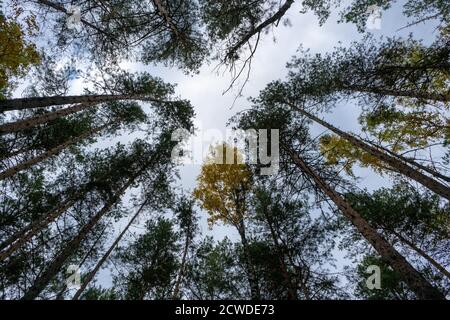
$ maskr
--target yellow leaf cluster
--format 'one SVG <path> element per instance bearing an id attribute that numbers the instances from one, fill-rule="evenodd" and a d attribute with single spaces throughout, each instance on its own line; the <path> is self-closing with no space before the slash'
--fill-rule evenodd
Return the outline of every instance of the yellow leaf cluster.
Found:
<path id="1" fill-rule="evenodd" d="M 24 76 L 31 65 L 40 63 L 40 57 L 34 44 L 28 43 L 25 41 L 23 32 L 20 25 L 13 21 L 8 21 L 5 17 L 0 15 L 0 98 L 4 98 L 2 94 L 11 84 L 11 78 Z"/>
<path id="2" fill-rule="evenodd" d="M 247 165 L 242 163 L 242 156 L 237 148 L 233 148 L 225 144 L 219 144 L 213 148 L 211 154 L 205 162 L 201 169 L 201 173 L 197 179 L 198 184 L 193 193 L 194 197 L 198 200 L 202 208 L 208 212 L 209 216 L 208 221 L 211 227 L 215 222 L 219 222 L 236 226 L 244 219 L 247 212 L 247 207 L 248 195 L 251 190 L 252 182 L 252 174 Z M 233 150 L 234 160 L 234 164 L 227 164 L 221 157 L 231 150 Z"/>

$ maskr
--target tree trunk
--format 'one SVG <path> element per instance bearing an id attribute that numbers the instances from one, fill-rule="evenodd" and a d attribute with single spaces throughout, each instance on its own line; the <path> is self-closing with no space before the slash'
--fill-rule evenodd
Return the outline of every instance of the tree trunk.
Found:
<path id="1" fill-rule="evenodd" d="M 386 230 L 391 233 L 395 236 L 402 242 L 408 246 L 421 256 L 437 269 L 448 278 L 450 279 L 450 272 L 439 263 L 430 256 L 424 251 L 413 243 L 407 239 L 405 238 L 400 234 L 393 230 Z"/>
<path id="2" fill-rule="evenodd" d="M 419 163 L 418 163 L 412 159 L 404 157 L 404 156 L 397 154 L 390 150 L 382 146 L 377 146 L 369 141 L 366 142 L 370 143 L 373 147 L 374 146 L 383 150 L 393 156 L 418 168 L 426 172 L 437 178 L 441 179 L 447 182 L 450 182 L 450 177 L 448 177 L 434 170 Z"/>
<path id="3" fill-rule="evenodd" d="M 7 123 L 0 126 L 0 135 L 8 133 L 16 132 L 30 128 L 38 125 L 43 124 L 56 119 L 79 112 L 92 106 L 96 103 L 92 103 L 90 104 L 78 104 L 64 109 L 60 109 L 52 112 L 45 113 L 45 114 L 22 120 L 11 123 Z"/>
<path id="4" fill-rule="evenodd" d="M 395 171 L 404 175 L 416 181 L 437 194 L 449 200 L 450 200 L 450 188 L 430 177 L 411 167 L 402 161 L 395 157 L 391 156 L 380 150 L 371 146 L 350 134 L 346 133 L 302 109 L 297 107 L 291 103 L 287 104 L 305 116 L 318 123 L 337 134 L 342 138 L 348 141 L 358 148 L 360 148 L 371 155 L 392 167 Z"/>
<path id="5" fill-rule="evenodd" d="M 77 291 L 71 300 L 78 300 L 85 289 L 90 282 L 104 263 L 108 258 L 112 252 L 116 247 L 130 227 L 134 222 L 142 211 L 147 202 L 147 199 L 140 207 L 133 217 L 131 218 L 129 222 L 116 239 L 110 247 L 102 257 L 97 263 L 93 270 L 88 273 L 85 278 L 81 286 Z"/>
<path id="6" fill-rule="evenodd" d="M 61 105 L 78 104 L 96 104 L 106 102 L 125 100 L 137 100 L 162 103 L 170 102 L 162 100 L 150 98 L 143 94 L 133 94 L 123 95 L 117 94 L 118 95 L 111 94 L 109 95 L 90 95 L 68 96 L 57 96 L 41 97 L 23 98 L 0 100 L 0 112 L 3 112 L 13 110 L 20 110 Z"/>
<path id="7" fill-rule="evenodd" d="M 185 244 L 183 252 L 181 264 L 180 268 L 174 288 L 173 294 L 172 295 L 172 300 L 179 299 L 179 294 L 181 282 L 183 278 L 184 274 L 188 250 L 191 242 L 191 238 L 189 234 L 186 234 Z"/>
<path id="8" fill-rule="evenodd" d="M 412 291 L 416 294 L 419 299 L 426 299 L 445 300 L 444 295 L 430 284 L 413 266 L 409 264 L 403 256 L 399 254 L 395 248 L 388 243 L 383 237 L 379 235 L 375 229 L 371 227 L 365 219 L 345 201 L 346 200 L 334 190 L 299 157 L 294 151 L 282 143 L 282 147 L 286 150 L 290 157 L 297 167 L 312 179 L 315 183 L 336 205 L 340 209 L 342 213 L 356 228 L 361 234 L 374 248 L 380 255 L 403 279 Z"/>
<path id="9" fill-rule="evenodd" d="M 60 270 L 64 264 L 76 251 L 79 248 L 80 244 L 91 231 L 104 215 L 108 213 L 113 206 L 120 200 L 122 195 L 135 180 L 139 175 L 139 173 L 128 180 L 123 187 L 119 189 L 116 193 L 104 206 L 99 212 L 91 218 L 87 224 L 82 227 L 77 236 L 70 240 L 58 255 L 51 261 L 46 269 L 40 274 L 32 285 L 21 299 L 22 300 L 32 300 L 36 298 Z"/>
<path id="10" fill-rule="evenodd" d="M 7 258 L 19 249 L 32 238 L 37 234 L 50 223 L 58 217 L 70 207 L 75 204 L 76 200 L 67 200 L 55 210 L 49 214 L 42 217 L 38 220 L 30 224 L 10 237 L 0 245 L 0 248 L 4 248 L 6 247 L 8 248 L 0 253 L 0 262 Z"/>
<path id="11" fill-rule="evenodd" d="M 18 173 L 19 172 L 29 168 L 34 165 L 42 161 L 44 161 L 56 155 L 63 150 L 69 146 L 80 142 L 90 136 L 108 127 L 112 123 L 109 123 L 90 130 L 76 137 L 71 138 L 65 142 L 57 146 L 42 154 L 31 159 L 21 163 L 0 173 L 0 181 L 10 177 Z"/>
<path id="12" fill-rule="evenodd" d="M 371 87 L 360 86 L 354 85 L 349 86 L 344 86 L 343 89 L 344 89 L 356 92 L 360 92 L 369 93 L 388 96 L 403 97 L 415 98 L 425 100 L 448 102 L 450 101 L 450 95 L 446 94 L 440 94 L 423 92 L 419 92 L 411 90 L 395 90 L 383 88 Z"/>
<path id="13" fill-rule="evenodd" d="M 76 251 L 79 248 L 80 244 L 104 215 L 108 213 L 113 206 L 119 201 L 125 192 L 135 181 L 151 164 L 155 160 L 151 156 L 145 163 L 136 173 L 136 174 L 129 178 L 127 181 L 103 207 L 96 215 L 91 218 L 87 224 L 83 226 L 76 237 L 69 241 L 66 245 L 41 274 L 37 278 L 33 284 L 21 299 L 22 300 L 32 300 L 36 298 L 60 270 L 64 264 Z"/>
<path id="14" fill-rule="evenodd" d="M 248 280 L 251 292 L 251 300 L 260 300 L 261 298 L 259 287 L 257 282 L 255 273 L 254 269 L 252 265 L 252 261 L 250 253 L 248 249 L 248 241 L 246 237 L 245 225 L 242 219 L 238 228 L 237 228 L 240 236 L 245 258 L 245 262 Z"/>
<path id="15" fill-rule="evenodd" d="M 82 260 L 78 265 L 79 268 L 83 267 L 82 266 L 91 254 L 100 240 L 104 234 L 108 226 L 107 224 L 106 224 L 102 231 L 95 240 L 88 251 L 84 256 Z M 64 300 L 64 294 L 67 289 L 67 285 L 66 282 L 58 293 L 55 298 L 55 300 Z"/>
<path id="16" fill-rule="evenodd" d="M 272 222 L 268 213 L 264 209 L 264 215 L 270 230 L 271 236 L 277 251 L 278 258 L 280 263 L 280 271 L 284 279 L 287 290 L 288 295 L 287 296 L 288 300 L 297 300 L 297 291 L 293 285 L 291 278 L 288 272 L 284 256 L 283 250 L 278 240 L 278 238 L 273 226 Z"/>
<path id="17" fill-rule="evenodd" d="M 169 13 L 162 3 L 161 0 L 153 0 L 153 2 L 160 16 L 163 18 L 167 25 L 179 40 L 183 40 L 183 38 L 174 22 L 171 17 Z"/>
<path id="18" fill-rule="evenodd" d="M 274 23 L 280 20 L 286 13 L 290 8 L 294 2 L 294 0 L 287 0 L 279 9 L 274 15 L 260 24 L 242 37 L 242 39 L 235 44 L 227 53 L 227 58 L 232 60 L 235 55 L 240 48 L 254 36 L 262 32 L 265 28 Z"/>

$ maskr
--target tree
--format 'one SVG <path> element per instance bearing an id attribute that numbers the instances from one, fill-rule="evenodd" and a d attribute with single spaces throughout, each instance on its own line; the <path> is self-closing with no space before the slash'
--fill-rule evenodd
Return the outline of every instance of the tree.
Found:
<path id="1" fill-rule="evenodd" d="M 232 243 L 227 237 L 220 241 L 215 241 L 210 237 L 205 237 L 196 247 L 193 256 L 196 259 L 190 259 L 187 265 L 186 286 L 188 299 L 208 300 L 225 299 L 244 299 L 247 295 L 247 285 L 248 281 L 244 275 L 245 271 L 238 266 L 236 252 Z"/>
<path id="2" fill-rule="evenodd" d="M 0 180 L 5 179 L 42 161 L 44 161 L 56 155 L 71 145 L 81 142 L 87 138 L 91 137 L 107 128 L 114 131 L 117 131 L 121 125 L 132 125 L 137 122 L 145 120 L 146 116 L 138 105 L 132 104 L 125 108 L 121 104 L 117 105 L 113 105 L 110 119 L 101 125 L 93 128 L 87 128 L 81 132 L 78 136 L 68 138 L 67 140 L 58 145 L 51 147 L 47 152 L 38 155 L 26 161 L 20 163 L 0 173 Z"/>
<path id="3" fill-rule="evenodd" d="M 179 253 L 179 248 L 177 244 L 178 237 L 171 222 L 163 218 L 159 218 L 155 221 L 149 220 L 146 224 L 146 229 L 144 234 L 138 237 L 135 241 L 128 245 L 120 248 L 115 258 L 119 265 L 120 271 L 119 275 L 115 277 L 115 284 L 120 290 L 122 296 L 126 299 L 140 300 L 149 299 L 170 299 L 172 292 L 172 287 L 178 268 L 177 254 Z"/>
<path id="4" fill-rule="evenodd" d="M 302 109 L 297 107 L 293 104 L 288 102 L 289 105 L 303 115 L 324 126 L 352 144 L 353 145 L 363 150 L 376 159 L 387 164 L 392 170 L 402 174 L 420 183 L 437 194 L 449 200 L 450 200 L 450 188 L 438 181 L 424 174 L 403 161 L 400 157 L 391 156 L 390 154 L 379 148 L 374 147 L 366 143 L 350 134 L 346 133 Z"/>
<path id="5" fill-rule="evenodd" d="M 197 6 L 196 1 L 164 1 L 160 0 L 130 1 L 116 0 L 107 2 L 96 0 L 89 3 L 79 2 L 74 3 L 80 14 L 79 25 L 69 28 L 66 20 L 73 14 L 65 5 L 64 1 L 39 0 L 34 2 L 35 9 L 49 13 L 46 17 L 55 16 L 54 31 L 54 37 L 59 47 L 63 48 L 72 47 L 74 54 L 79 54 L 77 47 L 81 43 L 94 60 L 105 61 L 116 61 L 123 58 L 139 56 L 141 60 L 148 63 L 159 62 L 178 65 L 186 70 L 194 70 L 198 69 L 207 52 L 198 21 Z"/>
<path id="6" fill-rule="evenodd" d="M 375 300 L 409 300 L 415 297 L 401 279 L 401 276 L 390 268 L 384 261 L 376 256 L 369 256 L 371 255 L 365 257 L 357 267 L 354 282 L 357 282 L 355 290 L 355 295 L 361 298 Z M 366 283 L 368 275 L 366 271 L 368 267 L 374 265 L 380 267 L 380 288 L 370 289 Z"/>
<path id="7" fill-rule="evenodd" d="M 97 224 L 120 200 L 126 190 L 135 183 L 149 170 L 153 170 L 153 174 L 148 179 L 157 177 L 157 172 L 161 172 L 164 176 L 172 165 L 171 163 L 165 160 L 170 158 L 170 149 L 166 143 L 172 144 L 167 140 L 167 136 L 164 134 L 158 145 L 151 147 L 142 142 L 136 142 L 132 147 L 130 154 L 125 154 L 124 158 L 118 159 L 122 167 L 122 171 L 117 169 L 115 173 L 117 179 L 111 186 L 110 192 L 105 199 L 103 207 L 91 217 L 87 223 L 83 225 L 76 236 L 66 243 L 64 247 L 48 265 L 45 269 L 35 280 L 33 284 L 28 290 L 22 298 L 24 300 L 35 299 L 51 280 L 58 273 L 62 266 L 73 254 L 77 250 L 81 243 Z M 139 159 L 146 159 L 143 164 Z M 113 177 L 106 177 L 110 179 Z"/>
<path id="8" fill-rule="evenodd" d="M 338 286 L 338 280 L 327 269 L 327 265 L 332 263 L 331 251 L 334 246 L 333 238 L 334 234 L 328 224 L 320 218 L 313 218 L 307 199 L 307 193 L 299 193 L 289 189 L 289 184 L 277 183 L 275 179 L 269 179 L 255 190 L 253 203 L 254 217 L 252 230 L 258 240 L 255 253 L 258 255 L 257 264 L 262 269 L 263 289 L 267 299 L 328 299 L 345 296 Z"/>
<path id="9" fill-rule="evenodd" d="M 385 234 L 385 237 L 393 243 L 399 243 L 403 246 L 413 251 L 445 276 L 450 279 L 450 274 L 441 263 L 438 262 L 430 253 L 439 258 L 443 258 L 448 236 L 447 228 L 449 216 L 447 206 L 441 206 L 437 197 L 426 193 L 422 194 L 407 184 L 403 183 L 397 185 L 390 189 L 383 188 L 370 195 L 364 192 L 347 194 L 346 198 L 372 225 Z"/>
<path id="10" fill-rule="evenodd" d="M 189 250 L 193 246 L 193 242 L 195 235 L 198 230 L 196 214 L 193 207 L 196 200 L 188 198 L 185 196 L 181 196 L 180 199 L 176 200 L 174 211 L 180 230 L 181 236 L 185 237 L 184 238 L 184 243 L 181 260 L 179 268 L 172 295 L 172 299 L 178 299 L 180 296 L 180 289 L 186 273 L 187 257 Z"/>
<path id="11" fill-rule="evenodd" d="M 289 72 L 289 80 L 296 89 L 298 96 L 305 95 L 314 98 L 317 102 L 333 104 L 339 98 L 357 97 L 373 111 L 380 104 L 390 105 L 400 98 L 404 100 L 412 99 L 420 105 L 433 104 L 440 106 L 445 106 L 449 99 L 449 92 L 444 83 L 448 76 L 448 58 L 450 53 L 448 49 L 448 39 L 444 36 L 438 38 L 433 44 L 426 46 L 419 41 L 409 38 L 405 40 L 390 38 L 383 42 L 377 42 L 372 36 L 367 36 L 360 42 L 355 42 L 348 48 L 338 47 L 332 53 L 312 55 L 304 50 L 288 64 Z"/>
<path id="12" fill-rule="evenodd" d="M 13 86 L 12 82 L 13 78 L 22 77 L 24 76 L 31 66 L 39 64 L 40 60 L 40 56 L 35 45 L 27 41 L 25 38 L 24 32 L 20 24 L 7 18 L 2 14 L 0 12 L 0 100 L 6 99 L 10 92 Z M 33 23 L 31 19 L 29 23 Z"/>
<path id="13" fill-rule="evenodd" d="M 248 241 L 245 222 L 248 215 L 248 203 L 252 177 L 251 172 L 244 163 L 242 164 L 243 159 L 236 148 L 224 144 L 220 144 L 213 148 L 210 156 L 202 167 L 201 172 L 198 178 L 198 185 L 193 192 L 194 196 L 199 202 L 202 208 L 208 211 L 209 215 L 208 222 L 212 225 L 217 222 L 232 225 L 238 231 L 246 258 L 246 271 L 251 290 L 251 295 L 252 299 L 260 299 L 260 294 L 257 281 L 255 277 L 250 254 L 248 250 Z"/>
<path id="14" fill-rule="evenodd" d="M 311 155 L 315 149 L 314 144 L 308 136 L 306 129 L 299 129 L 294 126 L 297 122 L 289 117 L 290 113 L 281 103 L 273 102 L 271 93 L 267 91 L 262 92 L 259 98 L 253 100 L 255 104 L 253 108 L 236 119 L 237 127 L 242 129 L 276 127 L 281 131 L 280 135 L 285 137 L 280 144 L 287 162 L 297 167 L 307 180 L 311 187 L 324 194 L 333 202 L 343 215 L 389 264 L 400 274 L 419 298 L 430 299 L 444 299 L 442 293 L 434 287 L 385 239 L 341 196 L 334 186 L 337 174 L 328 170 L 322 170 L 323 165 L 317 155 Z"/>

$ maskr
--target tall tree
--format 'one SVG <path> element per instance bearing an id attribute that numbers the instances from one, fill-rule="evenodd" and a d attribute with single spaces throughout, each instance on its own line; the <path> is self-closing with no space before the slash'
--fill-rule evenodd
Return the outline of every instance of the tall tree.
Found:
<path id="1" fill-rule="evenodd" d="M 343 198 L 333 185 L 338 174 L 321 169 L 324 167 L 317 164 L 317 156 L 313 156 L 316 160 L 312 162 L 310 153 L 315 149 L 314 144 L 308 136 L 307 130 L 294 126 L 296 121 L 291 112 L 281 105 L 275 103 L 270 99 L 271 95 L 267 91 L 262 93 L 258 99 L 254 99 L 255 105 L 253 109 L 240 116 L 237 124 L 242 130 L 254 127 L 263 128 L 270 128 L 277 127 L 281 130 L 284 137 L 281 145 L 286 161 L 298 168 L 305 177 L 311 182 L 311 186 L 328 197 L 359 232 L 392 267 L 404 278 L 406 282 L 419 298 L 428 299 L 444 299 L 443 295 L 435 288 L 387 241 Z M 294 148 L 303 148 L 301 153 Z M 328 177 L 332 177 L 330 181 L 326 181 Z M 300 126 L 305 125 L 300 122 Z"/>
<path id="2" fill-rule="evenodd" d="M 172 285 L 177 272 L 178 267 L 177 255 L 180 251 L 177 243 L 178 237 L 174 229 L 174 225 L 168 220 L 163 218 L 159 218 L 155 221 L 149 220 L 146 224 L 145 229 L 145 233 L 138 237 L 134 242 L 120 248 L 115 258 L 119 267 L 120 272 L 114 281 L 116 285 L 125 299 L 141 300 L 148 299 L 170 299 L 172 292 Z"/>
<path id="3" fill-rule="evenodd" d="M 13 84 L 12 82 L 14 78 L 25 76 L 30 67 L 39 63 L 40 61 L 40 56 L 35 45 L 26 40 L 24 32 L 21 25 L 11 19 L 7 19 L 0 11 L 0 100 L 6 99 L 12 90 Z M 33 21 L 30 17 L 29 26 L 33 26 Z"/>
<path id="4" fill-rule="evenodd" d="M 42 161 L 44 161 L 56 155 L 68 147 L 81 142 L 87 138 L 91 137 L 105 129 L 110 128 L 110 130 L 116 131 L 122 125 L 132 125 L 137 122 L 145 120 L 145 115 L 139 106 L 131 104 L 126 109 L 119 105 L 112 108 L 112 114 L 109 120 L 102 125 L 84 130 L 78 136 L 72 137 L 60 144 L 51 148 L 46 152 L 14 166 L 0 173 L 0 180 L 5 179 Z"/>
<path id="5" fill-rule="evenodd" d="M 254 207 L 255 213 L 253 221 L 254 227 L 253 231 L 260 241 L 266 241 L 269 245 L 269 249 L 263 244 L 260 256 L 259 263 L 262 267 L 269 261 L 270 251 L 274 257 L 274 266 L 269 266 L 265 281 L 268 299 L 322 299 L 345 296 L 337 285 L 337 280 L 327 269 L 327 264 L 332 262 L 331 251 L 333 247 L 333 232 L 321 218 L 312 218 L 309 206 L 307 202 L 307 193 L 296 194 L 296 199 L 292 199 L 295 193 L 286 186 L 277 186 L 275 180 L 271 179 L 254 191 Z"/>
<path id="6" fill-rule="evenodd" d="M 199 67 L 207 52 L 198 20 L 198 10 L 196 1 L 165 1 L 161 0 L 127 1 L 120 0 L 108 1 L 95 0 L 88 3 L 77 1 L 71 7 L 67 7 L 65 1 L 53 0 L 39 0 L 33 2 L 35 9 L 49 13 L 45 17 L 54 17 L 54 37 L 58 46 L 63 48 L 72 47 L 74 54 L 78 54 L 77 45 L 82 43 L 94 60 L 113 61 L 123 58 L 139 56 L 141 61 L 150 62 L 162 62 L 168 64 L 176 64 L 186 70 L 195 70 Z M 79 21 L 75 21 L 76 25 L 71 26 L 67 23 L 71 17 L 79 14 Z"/>
<path id="7" fill-rule="evenodd" d="M 260 299 L 260 290 L 252 264 L 251 257 L 249 250 L 249 241 L 246 229 L 246 219 L 249 214 L 248 205 L 251 187 L 252 174 L 245 164 L 242 164 L 242 155 L 238 152 L 237 148 L 224 144 L 219 144 L 212 149 L 212 153 L 207 161 L 202 167 L 201 172 L 198 178 L 198 185 L 193 192 L 194 196 L 200 203 L 201 207 L 208 211 L 209 215 L 208 221 L 212 225 L 218 221 L 235 227 L 239 234 L 244 251 L 247 275 L 251 291 L 251 297 L 256 300 Z"/>
<path id="8" fill-rule="evenodd" d="M 172 295 L 172 299 L 179 299 L 181 295 L 181 286 L 185 276 L 186 272 L 186 266 L 188 257 L 188 253 L 192 246 L 195 235 L 198 230 L 196 213 L 193 207 L 196 200 L 183 196 L 176 200 L 177 203 L 175 204 L 174 213 L 176 216 L 177 223 L 179 226 L 181 235 L 184 237 L 184 243 L 182 252 L 182 256 L 179 268 Z"/>
<path id="9" fill-rule="evenodd" d="M 111 194 L 107 198 L 103 207 L 95 214 L 90 219 L 79 231 L 77 235 L 69 241 L 40 275 L 22 298 L 24 300 L 35 299 L 39 294 L 51 280 L 59 271 L 67 259 L 76 251 L 80 244 L 92 230 L 101 219 L 119 202 L 125 191 L 139 179 L 149 170 L 153 170 L 153 178 L 159 170 L 167 171 L 171 164 L 167 160 L 170 155 L 170 147 L 167 151 L 169 145 L 167 139 L 162 139 L 153 149 L 141 141 L 134 144 L 130 155 L 122 160 L 122 164 L 126 166 L 122 170 L 126 172 L 116 172 L 119 176 L 119 183 L 116 182 L 116 189 L 111 190 Z M 146 159 L 145 163 L 141 163 L 140 159 Z"/>
<path id="10" fill-rule="evenodd" d="M 442 206 L 439 202 L 438 198 L 429 194 L 421 194 L 409 185 L 403 183 L 397 185 L 390 189 L 385 188 L 375 191 L 372 195 L 364 192 L 355 193 L 350 193 L 345 196 L 348 201 L 375 227 L 381 232 L 393 243 L 399 243 L 407 249 L 411 250 L 444 275 L 450 279 L 450 274 L 442 264 L 432 257 L 445 258 L 444 248 L 448 245 L 448 223 L 449 215 L 447 206 Z"/>

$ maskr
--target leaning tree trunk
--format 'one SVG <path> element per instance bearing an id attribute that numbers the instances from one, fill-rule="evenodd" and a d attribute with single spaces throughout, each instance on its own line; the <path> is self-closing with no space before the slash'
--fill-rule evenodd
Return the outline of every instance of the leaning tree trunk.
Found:
<path id="1" fill-rule="evenodd" d="M 106 224 L 102 231 L 95 240 L 91 246 L 88 251 L 84 256 L 80 263 L 78 264 L 78 268 L 81 268 L 86 261 L 91 255 L 97 245 L 104 234 L 108 226 L 107 224 Z M 64 283 L 63 286 L 56 296 L 54 300 L 64 300 L 64 295 L 67 289 L 68 288 L 66 283 Z"/>
<path id="2" fill-rule="evenodd" d="M 8 248 L 0 252 L 0 262 L 4 260 L 10 256 L 19 249 L 32 238 L 46 227 L 50 223 L 53 221 L 69 208 L 75 204 L 76 200 L 67 200 L 56 209 L 47 215 L 43 216 L 38 220 L 32 223 L 23 229 L 17 232 L 7 239 L 7 240 L 0 244 L 0 248 Z"/>
<path id="3" fill-rule="evenodd" d="M 165 103 L 169 101 L 151 98 L 143 94 L 119 94 L 117 95 L 111 94 L 109 95 L 89 95 L 67 96 L 57 96 L 41 97 L 23 98 L 0 100 L 0 112 L 15 110 L 33 109 L 34 108 L 55 106 L 59 105 L 82 104 L 95 104 L 105 102 L 128 100 L 139 100 L 152 102 Z"/>
<path id="4" fill-rule="evenodd" d="M 65 142 L 53 148 L 46 152 L 31 159 L 18 164 L 17 165 L 6 170 L 0 173 L 0 181 L 10 177 L 18 173 L 19 172 L 29 168 L 34 165 L 42 161 L 44 161 L 56 155 L 69 146 L 80 142 L 90 136 L 94 134 L 99 132 L 112 124 L 110 123 L 94 128 L 76 137 L 71 138 Z"/>
<path id="5" fill-rule="evenodd" d="M 78 300 L 88 285 L 92 280 L 101 267 L 105 262 L 121 240 L 131 226 L 140 214 L 144 208 L 147 202 L 147 199 L 140 207 L 133 217 L 131 218 L 129 222 L 116 239 L 110 247 L 102 257 L 97 263 L 93 270 L 88 273 L 85 277 L 83 282 L 71 300 Z"/>
<path id="6" fill-rule="evenodd" d="M 400 240 L 400 241 L 408 246 L 418 254 L 421 256 L 437 269 L 448 278 L 450 279 L 450 272 L 439 263 L 430 256 L 424 251 L 413 243 L 404 237 L 400 234 L 393 230 L 388 230 L 386 231 L 391 233 Z"/>
<path id="7" fill-rule="evenodd" d="M 133 184 L 135 180 L 144 169 L 141 169 L 139 173 L 128 180 L 123 187 L 120 188 L 115 194 L 104 206 L 99 212 L 91 218 L 87 224 L 82 227 L 77 236 L 70 240 L 58 255 L 51 261 L 46 269 L 40 274 L 32 285 L 21 299 L 22 300 L 32 300 L 36 298 L 48 284 L 58 273 L 65 263 L 76 251 L 79 247 L 81 243 L 105 214 L 107 214 L 110 210 L 121 198 L 123 194 L 128 188 L 129 186 Z"/>
<path id="8" fill-rule="evenodd" d="M 407 164 L 395 157 L 391 156 L 380 150 L 371 146 L 359 139 L 335 127 L 323 120 L 302 109 L 297 107 L 291 103 L 287 103 L 293 108 L 302 114 L 332 131 L 355 146 L 361 149 L 383 162 L 387 164 L 394 170 L 416 181 L 437 194 L 449 200 L 450 200 L 450 188 L 430 177 L 411 167 Z"/>
<path id="9" fill-rule="evenodd" d="M 90 103 L 86 104 L 79 104 L 66 108 L 47 113 L 30 118 L 18 121 L 11 123 L 7 123 L 0 126 L 0 135 L 10 133 L 21 131 L 38 125 L 43 124 L 56 119 L 76 113 L 95 105 L 95 103 Z"/>
<path id="10" fill-rule="evenodd" d="M 261 33 L 264 29 L 280 20 L 286 13 L 290 8 L 294 2 L 294 0 L 287 0 L 279 9 L 276 13 L 266 20 L 257 26 L 252 29 L 247 33 L 236 43 L 228 50 L 227 55 L 227 59 L 233 60 L 233 58 L 239 50 L 242 47 L 254 36 Z"/>
<path id="11" fill-rule="evenodd" d="M 407 158 L 392 151 L 382 146 L 377 146 L 369 141 L 366 141 L 374 146 L 379 148 L 383 150 L 389 154 L 420 169 L 426 172 L 439 179 L 441 179 L 447 182 L 450 182 L 450 177 L 444 175 L 437 171 L 418 163 L 412 159 Z"/>
<path id="12" fill-rule="evenodd" d="M 352 223 L 361 234 L 374 248 L 382 258 L 385 261 L 399 274 L 409 287 L 417 296 L 420 299 L 427 299 L 444 300 L 445 296 L 438 290 L 434 287 L 401 255 L 398 252 L 390 243 L 377 233 L 359 213 L 351 207 L 347 201 L 336 191 L 332 188 L 290 148 L 283 144 L 282 146 L 286 151 L 296 166 L 312 179 L 319 188 L 323 192 L 332 200 L 341 211 L 344 216 Z"/>
<path id="13" fill-rule="evenodd" d="M 419 92 L 412 90 L 397 90 L 389 89 L 385 88 L 369 87 L 354 85 L 349 86 L 344 86 L 343 89 L 349 90 L 355 92 L 360 92 L 369 93 L 387 96 L 404 97 L 415 98 L 423 100 L 439 101 L 446 102 L 450 102 L 450 94 L 442 94 L 423 92 Z"/>

